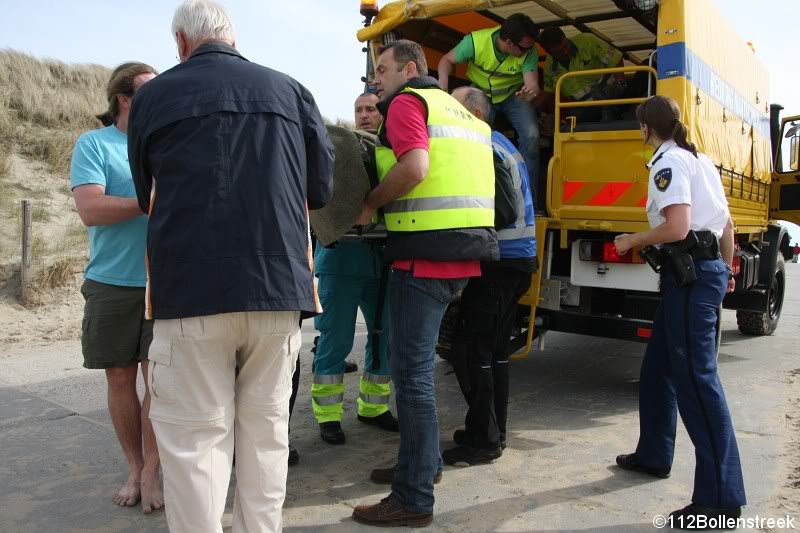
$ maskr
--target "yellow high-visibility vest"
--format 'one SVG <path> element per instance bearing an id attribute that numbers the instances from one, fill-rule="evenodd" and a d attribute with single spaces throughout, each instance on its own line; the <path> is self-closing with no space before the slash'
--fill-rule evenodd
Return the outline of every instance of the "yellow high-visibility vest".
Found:
<path id="1" fill-rule="evenodd" d="M 522 66 L 528 54 L 518 57 L 508 55 L 501 63 L 497 57 L 494 46 L 494 35 L 498 27 L 471 32 L 475 54 L 474 59 L 468 63 L 467 77 L 485 92 L 495 104 L 503 101 L 518 91 L 523 84 Z"/>
<path id="2" fill-rule="evenodd" d="M 406 88 L 401 93 L 411 94 L 421 99 L 428 109 L 427 125 L 429 140 L 429 170 L 423 181 L 405 195 L 384 206 L 383 210 L 387 231 L 406 232 L 440 230 L 494 226 L 494 202 L 495 182 L 490 127 L 483 121 L 475 117 L 455 99 L 440 89 L 416 89 Z M 378 177 L 381 182 L 397 161 L 391 149 L 380 145 L 375 148 Z"/>

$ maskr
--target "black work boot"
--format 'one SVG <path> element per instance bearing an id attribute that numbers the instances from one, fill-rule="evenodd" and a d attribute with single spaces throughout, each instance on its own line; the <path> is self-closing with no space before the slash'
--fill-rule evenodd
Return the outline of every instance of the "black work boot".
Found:
<path id="1" fill-rule="evenodd" d="M 380 415 L 373 417 L 366 417 L 358 414 L 358 420 L 369 425 L 374 425 L 384 430 L 394 432 L 399 432 L 399 423 L 389 410 Z"/>
<path id="2" fill-rule="evenodd" d="M 675 529 L 728 530 L 737 528 L 736 520 L 741 516 L 741 507 L 729 508 L 712 508 L 701 506 L 693 503 L 684 508 L 670 513 L 670 521 L 667 525 Z"/>
<path id="3" fill-rule="evenodd" d="M 336 445 L 340 445 L 345 443 L 345 435 L 341 427 L 341 423 L 338 421 L 319 423 L 320 431 L 320 435 L 323 441 L 329 444 Z"/>
<path id="4" fill-rule="evenodd" d="M 459 429 L 454 432 L 453 437 L 453 441 L 458 445 L 470 445 L 471 442 L 469 438 L 469 434 L 464 429 Z M 501 436 L 500 443 L 500 447 L 503 451 L 507 448 L 507 442 L 505 438 Z"/>
<path id="5" fill-rule="evenodd" d="M 644 465 L 640 463 L 636 454 L 632 453 L 633 454 L 624 454 L 616 457 L 616 462 L 619 467 L 625 470 L 643 473 L 662 479 L 667 479 L 670 475 L 670 469 L 658 469 Z"/>
<path id="6" fill-rule="evenodd" d="M 290 444 L 289 445 L 288 466 L 293 466 L 299 464 L 299 454 L 297 450 Z"/>
<path id="7" fill-rule="evenodd" d="M 442 460 L 447 464 L 455 466 L 471 466 L 479 464 L 489 463 L 502 456 L 502 448 L 498 446 L 496 449 L 486 449 L 476 448 L 465 445 L 457 445 L 459 446 L 442 451 Z"/>

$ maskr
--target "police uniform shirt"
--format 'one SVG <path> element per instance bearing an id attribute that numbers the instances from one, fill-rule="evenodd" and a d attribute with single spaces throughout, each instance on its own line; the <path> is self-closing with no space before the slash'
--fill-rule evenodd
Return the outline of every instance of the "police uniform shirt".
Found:
<path id="1" fill-rule="evenodd" d="M 648 164 L 650 171 L 648 188 L 647 213 L 650 227 L 654 228 L 666 222 L 664 211 L 666 207 L 676 204 L 687 204 L 691 206 L 691 218 L 690 229 L 697 231 L 709 230 L 721 237 L 722 231 L 729 219 L 729 210 L 718 171 L 709 158 L 701 153 L 696 157 L 690 152 L 677 146 L 673 140 L 668 140 L 660 146 Z"/>

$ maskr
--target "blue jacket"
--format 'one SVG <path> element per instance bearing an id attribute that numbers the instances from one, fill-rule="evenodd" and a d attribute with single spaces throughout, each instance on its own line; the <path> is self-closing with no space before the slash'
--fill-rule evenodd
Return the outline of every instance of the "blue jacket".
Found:
<path id="1" fill-rule="evenodd" d="M 527 259 L 536 257 L 535 222 L 533 195 L 531 189 L 526 165 L 520 153 L 506 137 L 497 131 L 492 131 L 492 145 L 496 158 L 511 177 L 513 183 L 514 197 L 516 205 L 516 220 L 507 226 L 498 230 L 497 234 L 500 250 L 501 261 L 507 259 Z"/>
<path id="2" fill-rule="evenodd" d="M 149 214 L 147 245 L 151 306 L 154 319 L 170 319 L 232 312 L 291 310 L 310 317 L 318 308 L 311 271 L 307 209 L 323 208 L 331 196 L 334 153 L 320 114 L 311 93 L 291 77 L 248 61 L 233 48 L 220 42 L 201 45 L 190 58 L 145 84 L 135 95 L 129 119 L 129 160 L 140 206 Z"/>

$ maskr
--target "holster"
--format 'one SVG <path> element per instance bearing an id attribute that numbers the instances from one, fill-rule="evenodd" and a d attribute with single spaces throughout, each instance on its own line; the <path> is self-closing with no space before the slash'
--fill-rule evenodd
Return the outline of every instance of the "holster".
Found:
<path id="1" fill-rule="evenodd" d="M 693 256 L 689 253 L 682 251 L 675 246 L 668 244 L 662 246 L 661 250 L 664 258 L 664 262 L 675 277 L 677 285 L 681 287 L 687 286 L 693 283 L 697 279 Z"/>
<path id="2" fill-rule="evenodd" d="M 659 274 L 665 266 L 674 275 L 678 286 L 682 287 L 690 285 L 697 279 L 694 261 L 701 259 L 713 259 L 719 256 L 719 243 L 716 236 L 712 232 L 706 231 L 697 232 L 690 230 L 684 240 L 661 245 L 660 247 L 650 246 L 643 248 L 640 253 L 641 257 Z"/>

